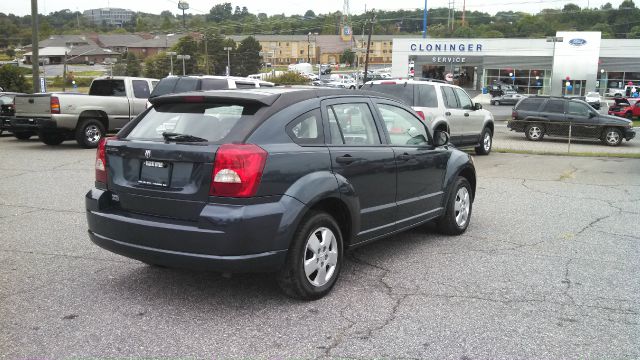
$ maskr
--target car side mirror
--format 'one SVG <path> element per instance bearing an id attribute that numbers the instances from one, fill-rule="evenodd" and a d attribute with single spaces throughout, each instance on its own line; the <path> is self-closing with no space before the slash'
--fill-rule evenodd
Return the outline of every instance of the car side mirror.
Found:
<path id="1" fill-rule="evenodd" d="M 593 118 L 596 117 L 596 114 L 592 112 L 589 113 L 589 118 Z"/>
<path id="2" fill-rule="evenodd" d="M 475 103 L 474 106 L 474 110 L 480 110 L 484 107 L 481 106 L 483 105 L 479 103 Z"/>
<path id="3" fill-rule="evenodd" d="M 447 132 L 443 131 L 436 130 L 435 132 L 434 130 L 434 142 L 436 147 L 438 147 L 446 145 L 449 143 L 449 135 Z"/>

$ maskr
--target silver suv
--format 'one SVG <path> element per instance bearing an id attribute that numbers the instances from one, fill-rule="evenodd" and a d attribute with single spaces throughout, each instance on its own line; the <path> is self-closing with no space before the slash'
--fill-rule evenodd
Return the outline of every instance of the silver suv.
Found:
<path id="1" fill-rule="evenodd" d="M 388 79 L 367 82 L 361 89 L 379 92 L 396 97 L 412 107 L 425 122 L 432 133 L 437 130 L 449 132 L 452 145 L 460 147 L 474 147 L 477 155 L 486 155 L 490 153 L 492 145 L 492 138 L 494 131 L 494 122 L 493 115 L 488 111 L 483 109 L 481 104 L 473 102 L 467 93 L 460 87 L 436 80 Z"/>

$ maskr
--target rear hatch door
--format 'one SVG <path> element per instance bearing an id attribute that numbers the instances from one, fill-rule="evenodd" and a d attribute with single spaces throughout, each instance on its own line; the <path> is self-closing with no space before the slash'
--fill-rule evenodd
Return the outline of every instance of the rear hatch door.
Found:
<path id="1" fill-rule="evenodd" d="M 255 124 L 255 113 L 264 104 L 252 103 L 234 103 L 226 100 L 222 103 L 167 103 L 155 106 L 144 116 L 125 128 L 119 135 L 117 140 L 110 140 L 106 147 L 109 189 L 117 196 L 120 208 L 129 212 L 187 220 L 196 220 L 208 200 L 215 155 L 220 144 L 242 141 L 253 128 Z M 181 135 L 166 136 L 171 133 Z"/>

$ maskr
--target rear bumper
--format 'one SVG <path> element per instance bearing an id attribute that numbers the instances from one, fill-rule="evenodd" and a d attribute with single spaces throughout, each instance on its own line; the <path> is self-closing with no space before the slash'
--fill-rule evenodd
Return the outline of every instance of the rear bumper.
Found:
<path id="1" fill-rule="evenodd" d="M 34 118 L 18 117 L 14 117 L 10 119 L 10 128 L 7 130 L 14 131 L 32 131 L 36 132 L 41 131 L 58 131 L 56 121 L 49 118 Z"/>
<path id="2" fill-rule="evenodd" d="M 304 204 L 293 198 L 286 196 L 279 197 L 276 202 L 243 206 L 223 204 L 205 204 L 197 222 L 136 214 L 121 210 L 112 201 L 110 192 L 97 189 L 93 189 L 87 193 L 85 200 L 90 239 L 99 246 L 112 252 L 145 262 L 173 267 L 226 272 L 263 272 L 276 271 L 283 268 L 290 240 L 299 219 L 298 215 L 304 213 Z"/>

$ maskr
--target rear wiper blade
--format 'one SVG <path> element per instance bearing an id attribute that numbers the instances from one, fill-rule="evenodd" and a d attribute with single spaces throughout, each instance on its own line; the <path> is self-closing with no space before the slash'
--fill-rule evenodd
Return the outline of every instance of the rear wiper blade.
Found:
<path id="1" fill-rule="evenodd" d="M 163 132 L 162 135 L 163 136 L 165 140 L 169 141 L 188 142 L 207 142 L 210 140 L 187 134 L 183 134 L 170 132 Z"/>

